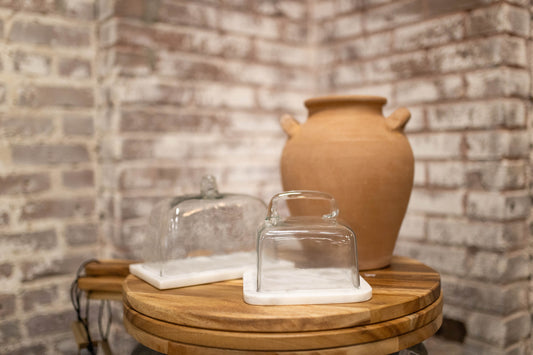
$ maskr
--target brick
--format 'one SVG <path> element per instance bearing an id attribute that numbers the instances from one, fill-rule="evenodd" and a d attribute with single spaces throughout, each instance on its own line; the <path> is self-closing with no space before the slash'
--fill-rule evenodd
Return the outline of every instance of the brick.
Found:
<path id="1" fill-rule="evenodd" d="M 426 54 L 424 51 L 421 51 L 391 56 L 381 59 L 376 59 L 366 63 L 365 70 L 367 74 L 367 80 L 371 82 L 412 78 L 431 73 L 432 69 Z"/>
<path id="2" fill-rule="evenodd" d="M 421 215 L 407 214 L 404 219 L 401 226 L 399 234 L 401 240 L 424 240 L 426 237 L 426 221 L 425 217 Z"/>
<path id="3" fill-rule="evenodd" d="M 10 355 L 41 355 L 46 353 L 46 349 L 45 345 L 41 344 L 38 344 L 34 345 L 23 345 L 13 349 L 10 349 Z"/>
<path id="4" fill-rule="evenodd" d="M 468 159 L 491 160 L 506 158 L 510 158 L 527 157 L 528 141 L 527 132 L 517 131 L 482 131 L 478 132 L 470 132 L 466 135 L 467 155 Z"/>
<path id="5" fill-rule="evenodd" d="M 256 100 L 253 89 L 245 86 L 238 86 L 218 85 L 212 84 L 196 88 L 194 100 L 195 104 L 201 107 L 211 107 L 219 109 L 224 107 L 239 108 L 251 108 L 255 106 Z M 294 99 L 290 94 L 285 92 L 284 94 L 288 97 L 287 100 Z M 259 105 L 261 102 L 261 93 L 259 93 L 258 96 Z"/>
<path id="6" fill-rule="evenodd" d="M 525 98 L 529 95 L 529 91 L 530 79 L 527 71 L 518 69 L 504 68 L 468 73 L 466 75 L 466 96 L 470 98 L 484 98 L 507 96 L 517 96 Z"/>
<path id="7" fill-rule="evenodd" d="M 74 275 L 81 264 L 88 259 L 94 258 L 96 251 L 95 249 L 92 250 L 87 250 L 85 254 L 74 255 L 70 252 L 71 255 L 60 257 L 50 257 L 50 256 L 42 258 L 38 257 L 34 257 L 30 259 L 32 261 L 22 262 L 20 268 L 22 272 L 22 282 L 28 282 L 50 277 L 66 275 Z M 69 312 L 73 315 L 75 314 L 70 308 Z M 66 326 L 70 327 L 70 321 Z"/>
<path id="8" fill-rule="evenodd" d="M 121 171 L 119 179 L 119 185 L 122 190 L 148 188 L 168 189 L 177 186 L 179 182 L 183 179 L 182 173 L 184 172 L 184 169 L 169 167 L 171 168 L 163 167 L 145 167 L 143 168 L 128 168 Z M 195 180 L 199 179 L 204 172 L 197 175 Z"/>
<path id="9" fill-rule="evenodd" d="M 69 116 L 71 115 L 62 117 L 63 134 L 67 135 L 84 136 L 92 136 L 94 133 L 94 122 L 93 117 L 89 116 Z"/>
<path id="10" fill-rule="evenodd" d="M 135 18 L 150 22 L 156 21 L 158 18 L 161 1 L 139 0 L 119 0 L 114 3 L 114 7 L 113 11 L 114 15 L 118 17 Z"/>
<path id="11" fill-rule="evenodd" d="M 74 198 L 52 199 L 44 199 L 27 202 L 23 207 L 21 213 L 21 220 L 26 221 L 30 220 L 56 218 L 90 217 L 94 212 L 95 202 L 93 198 L 73 197 Z"/>
<path id="12" fill-rule="evenodd" d="M 496 0 L 427 0 L 427 6 L 429 16 L 439 15 L 451 12 L 472 9 L 482 6 L 495 1 Z"/>
<path id="13" fill-rule="evenodd" d="M 0 242 L 2 246 L 2 253 L 5 257 L 10 256 L 15 256 L 30 255 L 41 250 L 51 250 L 57 247 L 58 243 L 57 237 L 55 231 L 50 229 L 42 231 L 34 232 L 20 233 L 0 234 Z"/>
<path id="14" fill-rule="evenodd" d="M 393 45 L 395 49 L 402 50 L 411 50 L 431 47 L 457 41 L 464 38 L 464 14 L 456 14 L 438 19 L 434 19 L 411 25 L 400 27 L 394 30 L 393 35 Z"/>
<path id="15" fill-rule="evenodd" d="M 70 225 L 66 226 L 65 231 L 65 236 L 68 246 L 78 246 L 95 244 L 98 240 L 98 225 L 91 223 L 80 224 Z"/>
<path id="16" fill-rule="evenodd" d="M 144 110 L 124 110 L 121 115 L 120 122 L 120 132 L 171 132 L 175 131 L 195 133 L 223 133 L 231 124 L 226 114 L 179 114 L 160 112 L 152 112 Z"/>
<path id="17" fill-rule="evenodd" d="M 427 162 L 428 176 L 428 185 L 434 187 L 455 188 L 464 186 L 466 179 L 465 167 L 462 162 L 454 161 L 446 161 L 442 162 Z"/>
<path id="18" fill-rule="evenodd" d="M 12 145 L 12 159 L 15 164 L 26 165 L 64 164 L 87 162 L 89 161 L 89 153 L 86 146 L 77 144 L 73 145 L 53 144 L 55 145 L 17 145 Z"/>
<path id="19" fill-rule="evenodd" d="M 84 20 L 92 20 L 96 18 L 96 5 L 94 1 L 76 0 L 59 0 L 55 2 L 57 11 L 61 14 L 69 18 Z"/>
<path id="20" fill-rule="evenodd" d="M 151 73 L 156 65 L 156 56 L 162 56 L 166 53 L 155 53 L 155 51 L 150 49 L 136 49 L 114 48 L 114 52 L 111 59 L 113 62 L 108 64 L 112 69 L 114 71 L 119 71 L 121 75 L 132 76 L 143 76 L 149 73 Z M 108 73 L 101 73 L 104 75 L 108 75 Z"/>
<path id="21" fill-rule="evenodd" d="M 129 103 L 140 103 L 161 104 L 181 105 L 184 106 L 194 103 L 196 88 L 189 85 L 173 86 L 159 83 L 155 80 L 143 80 L 135 79 L 127 82 L 123 89 L 122 102 L 126 104 Z"/>
<path id="22" fill-rule="evenodd" d="M 127 198 L 122 198 L 120 205 L 121 211 L 121 216 L 123 220 L 124 220 L 148 216 L 153 208 L 157 202 L 163 198 L 157 197 L 129 197 Z"/>
<path id="23" fill-rule="evenodd" d="M 372 34 L 348 41 L 335 48 L 334 52 L 340 52 L 340 59 L 344 62 L 350 62 L 358 59 L 369 58 L 387 54 L 391 51 L 392 43 L 392 36 L 390 32 L 386 32 L 382 33 Z M 320 55 L 322 51 L 318 51 Z"/>
<path id="24" fill-rule="evenodd" d="M 119 152 L 120 157 L 127 160 L 134 159 L 152 158 L 155 157 L 155 146 L 156 142 L 151 139 L 126 139 L 121 142 L 120 153 Z"/>
<path id="25" fill-rule="evenodd" d="M 474 189 L 497 190 L 517 189 L 526 188 L 526 163 L 522 161 L 505 161 L 469 162 L 466 166 L 466 186 Z"/>
<path id="26" fill-rule="evenodd" d="M 409 107 L 409 111 L 411 112 L 411 117 L 408 122 L 404 129 L 404 131 L 408 133 L 411 132 L 423 131 L 426 127 L 426 111 L 424 107 L 418 106 L 420 107 Z"/>
<path id="27" fill-rule="evenodd" d="M 14 116 L 8 116 L 0 118 L 0 137 L 15 138 L 19 137 L 24 138 L 28 137 L 51 136 L 55 130 L 55 126 L 54 121 L 50 118 L 44 117 L 34 118 L 36 117 Z"/>
<path id="28" fill-rule="evenodd" d="M 339 16 L 334 19 L 332 24 L 333 28 L 333 35 L 336 39 L 356 36 L 362 33 L 362 26 L 363 22 L 362 18 L 362 14 L 358 13 L 354 13 L 347 15 L 343 16 Z"/>
<path id="29" fill-rule="evenodd" d="M 72 171 L 66 171 L 62 172 L 62 182 L 63 186 L 74 189 L 94 187 L 94 174 L 93 170 L 85 169 L 86 170 Z"/>
<path id="30" fill-rule="evenodd" d="M 44 0 L 40 0 L 22 1 L 24 2 L 9 0 L 3 1 L 3 6 L 15 10 L 21 10 L 33 12 L 38 12 L 42 13 L 53 12 L 55 8 L 54 3 Z"/>
<path id="31" fill-rule="evenodd" d="M 527 282 L 517 282 L 506 285 L 498 285 L 481 281 L 474 281 L 461 278 L 451 277 L 447 275 L 442 275 L 441 280 L 443 295 L 448 304 L 458 306 L 464 309 L 489 313 L 502 316 L 511 314 L 514 312 L 527 308 L 528 300 L 528 287 Z M 470 323 L 466 326 L 470 332 Z"/>
<path id="32" fill-rule="evenodd" d="M 484 35 L 498 33 L 510 33 L 525 37 L 529 36 L 529 24 L 530 22 L 528 10 L 505 4 L 498 4 L 489 7 L 474 10 L 467 19 L 466 26 L 467 34 L 471 36 Z"/>
<path id="33" fill-rule="evenodd" d="M 90 61 L 84 59 L 74 58 L 60 58 L 58 62 L 58 72 L 60 76 L 79 79 L 80 78 L 87 78 L 91 77 L 92 70 Z"/>
<path id="34" fill-rule="evenodd" d="M 404 105 L 442 100 L 459 98 L 463 96 L 465 89 L 462 79 L 458 76 L 447 76 L 433 79 L 421 79 L 405 81 L 401 81 L 396 84 L 396 98 L 399 104 Z"/>
<path id="35" fill-rule="evenodd" d="M 0 103 L 4 103 L 6 100 L 6 86 L 0 83 Z"/>
<path id="36" fill-rule="evenodd" d="M 67 311 L 59 312 L 55 314 L 45 315 L 39 315 L 31 318 L 25 322 L 25 325 L 29 335 L 32 336 L 49 335 L 66 332 L 70 330 L 70 323 L 75 320 L 75 314 L 70 309 Z"/>
<path id="37" fill-rule="evenodd" d="M 356 63 L 351 64 L 347 64 L 338 66 L 329 72 L 325 72 L 321 73 L 322 75 L 321 82 L 319 83 L 322 87 L 331 88 L 337 88 L 345 86 L 352 86 L 361 82 L 365 82 L 366 72 L 366 67 L 361 63 Z"/>
<path id="38" fill-rule="evenodd" d="M 9 219 L 10 221 L 9 215 L 5 212 L 1 211 L 3 212 L 0 212 L 0 226 L 7 226 L 9 223 Z"/>
<path id="39" fill-rule="evenodd" d="M 255 41 L 255 58 L 264 62 L 283 65 L 304 67 L 309 65 L 309 59 L 310 53 L 308 49 L 303 47 L 297 47 L 280 43 L 261 41 Z"/>
<path id="40" fill-rule="evenodd" d="M 425 186 L 427 182 L 426 164 L 422 162 L 415 162 L 414 182 L 414 186 Z"/>
<path id="41" fill-rule="evenodd" d="M 320 1 L 315 1 L 312 5 L 310 9 L 310 14 L 312 19 L 318 20 L 333 17 L 336 13 L 337 9 L 336 6 L 336 2 L 333 0 L 318 0 Z"/>
<path id="42" fill-rule="evenodd" d="M 16 296 L 13 294 L 6 294 L 2 293 L 4 294 L 0 294 L 0 316 L 5 319 L 5 318 L 10 316 L 14 314 L 15 313 L 16 305 Z"/>
<path id="43" fill-rule="evenodd" d="M 480 222 L 470 221 L 462 219 L 450 218 L 436 218 L 432 217 L 427 220 L 428 240 L 433 243 L 448 245 L 453 245 L 465 247 L 474 247 L 480 249 L 492 250 L 501 252 L 511 250 L 516 250 L 524 247 L 527 243 L 526 229 L 521 222 L 510 223 Z"/>
<path id="44" fill-rule="evenodd" d="M 461 276 L 465 274 L 465 268 L 467 261 L 467 252 L 462 248 L 451 247 L 439 245 L 436 246 L 424 244 L 416 242 L 402 241 L 396 245 L 395 254 L 406 256 L 417 259 L 441 273 L 458 275 Z"/>
<path id="45" fill-rule="evenodd" d="M 0 264 L 0 278 L 9 278 L 13 273 L 14 266 L 11 264 L 7 263 L 4 263 Z"/>
<path id="46" fill-rule="evenodd" d="M 100 48 L 104 48 L 112 46 L 119 43 L 119 33 L 123 33 L 118 30 L 119 24 L 118 20 L 116 18 L 112 18 L 105 21 L 100 24 L 98 31 L 98 45 Z M 113 10 L 108 10 L 111 12 L 107 13 L 108 9 L 102 9 L 102 6 L 100 6 L 100 11 L 104 11 L 98 16 L 107 16 L 111 14 Z M 100 3 L 111 3 L 111 1 L 105 0 L 99 0 Z M 125 38 L 121 36 L 120 41 L 124 42 L 128 39 Z M 121 25 L 123 27 L 127 25 Z"/>
<path id="47" fill-rule="evenodd" d="M 40 23 L 35 21 L 31 22 L 23 20 L 15 20 L 8 35 L 9 41 L 19 43 L 41 45 L 45 45 L 55 47 L 87 47 L 91 44 L 90 37 L 90 28 L 82 26 L 65 26 Z"/>
<path id="48" fill-rule="evenodd" d="M 464 193 L 461 191 L 448 190 L 438 191 L 430 191 L 428 190 L 415 188 L 412 192 L 408 208 L 410 212 L 424 212 L 430 214 L 455 215 L 463 215 L 463 205 Z"/>
<path id="49" fill-rule="evenodd" d="M 166 76 L 171 76 L 177 79 L 188 80 L 205 80 L 214 81 L 218 80 L 223 81 L 232 78 L 226 65 L 221 65 L 215 62 L 211 62 L 194 60 L 180 56 L 170 58 L 164 54 L 158 57 L 155 67 L 156 71 Z"/>
<path id="50" fill-rule="evenodd" d="M 409 134 L 409 140 L 416 159 L 431 159 L 454 158 L 458 158 L 461 156 L 462 136 L 460 133 L 422 133 L 418 134 Z"/>
<path id="51" fill-rule="evenodd" d="M 303 111 L 302 103 L 306 100 L 308 95 L 302 92 L 286 91 L 271 89 L 259 89 L 257 92 L 257 106 L 262 109 L 267 110 L 274 110 L 294 113 Z"/>
<path id="52" fill-rule="evenodd" d="M 251 14 L 229 10 L 223 10 L 220 14 L 220 28 L 229 32 L 240 33 L 251 36 L 268 39 L 277 39 L 280 35 L 280 24 L 276 19 L 267 17 L 261 17 Z"/>
<path id="53" fill-rule="evenodd" d="M 222 80 L 227 80 L 230 78 L 244 84 L 249 84 L 272 88 L 287 89 L 307 90 L 315 84 L 313 78 L 308 75 L 308 70 L 292 67 L 286 67 L 246 63 L 228 63 L 223 66 L 224 74 Z"/>
<path id="54" fill-rule="evenodd" d="M 0 195 L 26 194 L 33 193 L 37 193 L 48 190 L 50 187 L 50 178 L 48 174 L 44 173 L 29 173 L 27 174 L 13 174 L 2 177 L 0 175 Z"/>
<path id="55" fill-rule="evenodd" d="M 284 17 L 294 20 L 306 20 L 309 10 L 307 4 L 302 2 L 298 0 L 289 0 L 280 2 L 264 1 L 260 1 L 257 5 L 256 9 L 258 13 L 259 13 L 271 16 Z"/>
<path id="56" fill-rule="evenodd" d="M 174 25 L 193 26 L 203 28 L 208 28 L 213 29 L 217 28 L 218 23 L 223 15 L 219 9 L 202 4 L 190 3 L 181 3 L 161 2 L 158 9 L 157 16 L 160 22 L 168 23 Z M 128 5 L 130 1 L 127 1 Z"/>
<path id="57" fill-rule="evenodd" d="M 365 21 L 365 29 L 370 32 L 391 28 L 421 20 L 424 16 L 424 5 L 422 1 L 418 0 L 409 0 L 407 1 L 396 1 L 391 3 L 391 4 L 369 9 L 366 15 L 372 21 Z"/>
<path id="58" fill-rule="evenodd" d="M 42 288 L 34 290 L 24 291 L 21 296 L 23 304 L 23 308 L 26 312 L 38 309 L 43 306 L 50 305 L 58 298 L 58 291 L 57 286 L 47 286 Z"/>
<path id="59" fill-rule="evenodd" d="M 12 321 L 4 321 L 0 322 L 0 342 L 7 345 L 7 344 L 20 342 L 22 338 L 19 322 L 17 319 Z"/>
<path id="60" fill-rule="evenodd" d="M 297 44 L 306 43 L 310 37 L 310 30 L 305 22 L 299 23 L 286 22 L 282 24 L 280 37 L 285 41 L 290 42 Z"/>
<path id="61" fill-rule="evenodd" d="M 50 74 L 51 68 L 51 57 L 49 56 L 36 53 L 31 53 L 18 51 L 13 54 L 13 67 L 14 71 L 19 73 L 38 76 L 44 76 Z"/>
<path id="62" fill-rule="evenodd" d="M 339 0 L 337 4 L 339 13 L 349 13 L 354 11 L 355 10 L 362 10 L 364 7 L 363 1 L 355 0 Z"/>
<path id="63" fill-rule="evenodd" d="M 529 314 L 526 312 L 519 312 L 508 317 L 504 318 L 494 316 L 480 313 L 476 313 L 469 317 L 467 325 L 471 337 L 479 339 L 490 344 L 493 344 L 502 347 L 509 345 L 528 336 L 531 328 L 531 323 Z"/>
<path id="64" fill-rule="evenodd" d="M 490 355 L 526 355 L 530 354 L 528 341 L 523 341 L 512 345 L 503 349 L 502 347 L 491 345 L 479 340 L 467 338 L 461 348 L 464 355 L 475 355 L 479 354 Z"/>
<path id="65" fill-rule="evenodd" d="M 476 250 L 469 255 L 468 277 L 496 283 L 507 283 L 522 280 L 527 280 L 529 273 L 529 255 L 524 251 L 518 251 L 510 254 L 506 254 Z"/>
<path id="66" fill-rule="evenodd" d="M 508 193 L 504 194 L 495 192 L 475 192 L 473 191 L 468 193 L 466 211 L 468 216 L 472 218 L 496 220 L 502 221 L 520 219 L 526 218 L 529 214 L 530 203 L 528 197 L 522 193 Z"/>
<path id="67" fill-rule="evenodd" d="M 460 70 L 475 69 L 490 67 L 500 64 L 505 65 L 513 65 L 526 66 L 527 61 L 526 56 L 526 42 L 522 39 L 504 36 L 492 37 L 439 47 L 430 50 L 429 55 L 433 61 L 436 68 L 442 73 L 456 71 Z"/>
<path id="68" fill-rule="evenodd" d="M 363 6 L 366 7 L 373 7 L 389 3 L 393 2 L 395 0 L 362 0 Z"/>
<path id="69" fill-rule="evenodd" d="M 17 105 L 25 107 L 39 108 L 45 106 L 75 107 L 88 108 L 93 107 L 94 103 L 94 95 L 93 88 L 65 86 L 43 86 L 31 85 L 20 89 L 17 96 Z"/>
<path id="70" fill-rule="evenodd" d="M 451 129 L 490 128 L 495 127 L 522 127 L 526 124 L 525 104 L 521 100 L 509 99 L 498 99 L 500 100 L 473 102 L 450 103 L 443 105 L 438 105 L 427 108 L 428 125 L 432 130 Z"/>

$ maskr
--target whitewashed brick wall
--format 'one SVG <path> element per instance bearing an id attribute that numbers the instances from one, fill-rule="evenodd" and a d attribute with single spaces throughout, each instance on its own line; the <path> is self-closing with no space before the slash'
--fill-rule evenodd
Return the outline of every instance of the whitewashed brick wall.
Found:
<path id="1" fill-rule="evenodd" d="M 445 322 L 442 334 L 446 337 L 460 321 L 465 327 L 463 351 L 468 354 L 530 354 L 531 326 L 528 281 L 531 269 L 528 222 L 531 214 L 530 175 L 530 150 L 531 84 L 530 5 L 528 1 L 398 1 L 352 2 L 352 7 L 341 11 L 338 0 L 318 0 L 311 5 L 311 16 L 317 21 L 313 39 L 318 47 L 321 91 L 344 93 L 372 93 L 389 97 L 386 113 L 399 106 L 407 106 L 414 114 L 406 129 L 416 158 L 415 185 L 395 253 L 416 257 L 442 273 L 445 302 Z M 355 32 L 348 35 L 343 31 L 330 30 L 326 36 L 315 34 L 337 22 L 339 18 L 354 19 Z"/>
<path id="2" fill-rule="evenodd" d="M 306 114 L 301 102 L 312 95 L 332 93 L 375 94 L 389 98 L 386 113 L 405 105 L 414 114 L 406 129 L 416 157 L 415 186 L 396 252 L 418 258 L 442 273 L 447 328 L 462 323 L 466 331 L 463 349 L 466 354 L 528 354 L 530 350 L 533 283 L 531 276 L 531 163 L 533 137 L 531 7 L 527 0 L 282 0 L 221 0 L 199 1 L 171 0 L 85 0 L 43 1 L 5 1 L 0 4 L 0 246 L 0 330 L 0 354 L 72 353 L 75 349 L 69 326 L 73 314 L 68 298 L 68 286 L 79 263 L 90 257 L 135 257 L 135 246 L 144 236 L 145 219 L 155 201 L 164 196 L 197 191 L 200 176 L 210 172 L 219 178 L 220 190 L 247 193 L 267 199 L 281 188 L 278 164 L 285 138 L 277 119 L 285 111 L 304 121 Z M 128 352 L 133 344 L 118 324 L 111 342 L 118 354 Z"/>

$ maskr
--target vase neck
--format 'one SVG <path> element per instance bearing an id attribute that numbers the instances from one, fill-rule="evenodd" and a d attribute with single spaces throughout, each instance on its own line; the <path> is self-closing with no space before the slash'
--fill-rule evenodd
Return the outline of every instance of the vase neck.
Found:
<path id="1" fill-rule="evenodd" d="M 336 111 L 340 110 L 345 111 L 349 111 L 355 114 L 362 115 L 376 115 L 383 116 L 382 110 L 383 104 L 379 103 L 367 102 L 336 102 L 334 103 L 325 103 L 314 105 L 309 105 L 308 108 L 309 118 L 318 113 L 324 111 Z"/>

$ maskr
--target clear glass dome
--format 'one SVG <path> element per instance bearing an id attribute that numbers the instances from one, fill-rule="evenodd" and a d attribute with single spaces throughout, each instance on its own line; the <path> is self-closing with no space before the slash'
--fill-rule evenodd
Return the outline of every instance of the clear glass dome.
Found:
<path id="1" fill-rule="evenodd" d="M 144 263 L 131 265 L 130 272 L 161 289 L 193 285 L 242 277 L 243 271 L 251 265 L 255 264 L 256 256 L 255 252 L 257 227 L 265 217 L 266 205 L 259 199 L 248 195 L 224 193 L 219 193 L 213 176 L 207 176 L 202 179 L 200 194 L 180 196 L 163 200 L 156 204 L 149 218 L 147 234 L 143 248 L 143 257 Z"/>
<path id="2" fill-rule="evenodd" d="M 252 304 L 294 304 L 352 302 L 366 300 L 371 297 L 371 288 L 358 274 L 356 236 L 350 228 L 337 220 L 338 212 L 335 201 L 330 195 L 315 191 L 289 191 L 273 196 L 268 209 L 268 215 L 258 231 L 256 271 L 245 273 L 244 287 L 245 301 Z"/>

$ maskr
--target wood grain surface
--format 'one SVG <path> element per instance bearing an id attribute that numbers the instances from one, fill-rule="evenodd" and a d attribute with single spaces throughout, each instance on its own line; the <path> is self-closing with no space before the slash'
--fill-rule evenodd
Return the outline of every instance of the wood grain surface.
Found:
<path id="1" fill-rule="evenodd" d="M 148 318 L 187 327 L 236 332 L 253 332 L 276 333 L 332 330 L 372 324 L 406 316 L 417 312 L 437 301 L 440 295 L 440 276 L 436 271 L 415 260 L 402 257 L 394 257 L 390 266 L 383 269 L 367 271 L 360 273 L 373 288 L 372 300 L 360 303 L 292 306 L 256 306 L 245 304 L 242 295 L 242 280 L 234 280 L 203 285 L 160 291 L 132 275 L 128 276 L 123 283 L 123 298 L 127 307 Z"/>
<path id="2" fill-rule="evenodd" d="M 259 355 L 272 354 L 295 355 L 308 355 L 312 354 L 329 355 L 379 355 L 390 354 L 417 344 L 430 337 L 438 330 L 442 323 L 442 314 L 438 317 L 422 327 L 401 335 L 372 342 L 340 347 L 296 351 L 292 350 L 286 351 L 281 350 L 277 351 L 264 351 L 242 350 L 219 348 L 208 347 L 171 341 L 149 333 L 133 325 L 125 318 L 124 323 L 126 329 L 136 340 L 152 349 L 165 354 L 174 355 L 226 355 L 255 354 Z"/>
<path id="3" fill-rule="evenodd" d="M 418 312 L 398 318 L 383 322 L 340 329 L 319 331 L 273 333 L 269 332 L 236 332 L 187 327 L 157 320 L 141 314 L 125 305 L 124 310 L 124 317 L 130 325 L 162 338 L 175 342 L 218 348 L 245 350 L 265 350 L 269 351 L 306 350 L 336 347 L 373 342 L 401 335 L 423 327 L 437 319 L 442 313 L 442 295 L 438 300 Z"/>

